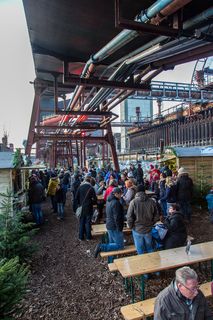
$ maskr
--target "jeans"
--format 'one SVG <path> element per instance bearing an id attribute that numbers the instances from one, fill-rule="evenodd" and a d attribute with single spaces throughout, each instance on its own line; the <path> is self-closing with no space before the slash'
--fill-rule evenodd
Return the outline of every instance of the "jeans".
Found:
<path id="1" fill-rule="evenodd" d="M 64 204 L 62 203 L 57 203 L 57 211 L 58 215 L 62 220 L 64 217 Z"/>
<path id="2" fill-rule="evenodd" d="M 32 210 L 33 216 L 37 225 L 39 225 L 43 223 L 43 214 L 41 208 L 41 204 L 39 203 L 35 204 L 32 204 Z"/>
<path id="3" fill-rule="evenodd" d="M 57 211 L 57 203 L 55 197 L 56 196 L 51 196 L 51 200 L 52 208 L 56 214 Z"/>
<path id="4" fill-rule="evenodd" d="M 191 221 L 191 215 L 192 211 L 190 202 L 186 201 L 179 201 L 180 209 L 185 218 L 189 221 Z"/>
<path id="5" fill-rule="evenodd" d="M 86 216 L 82 216 L 80 217 L 79 226 L 79 238 L 80 240 L 84 240 L 84 236 L 86 233 L 86 238 L 87 240 L 91 240 L 92 236 L 91 235 L 91 215 L 84 215 Z"/>
<path id="6" fill-rule="evenodd" d="M 107 252 L 112 251 L 119 250 L 124 248 L 124 240 L 123 233 L 122 231 L 112 230 L 107 230 L 108 234 L 109 243 L 105 244 L 101 244 L 101 251 Z M 113 256 L 109 256 L 111 257 L 108 257 L 108 263 L 114 262 L 113 261 L 114 257 Z"/>
<path id="7" fill-rule="evenodd" d="M 149 233 L 143 234 L 145 233 L 139 233 L 134 230 L 132 230 L 132 233 L 134 241 L 135 246 L 138 254 L 142 254 L 146 252 L 149 253 L 154 251 L 153 248 L 152 240 L 152 236 L 151 232 Z"/>
<path id="8" fill-rule="evenodd" d="M 167 204 L 166 200 L 161 200 L 160 203 L 163 214 L 164 217 L 168 216 L 167 215 Z"/>

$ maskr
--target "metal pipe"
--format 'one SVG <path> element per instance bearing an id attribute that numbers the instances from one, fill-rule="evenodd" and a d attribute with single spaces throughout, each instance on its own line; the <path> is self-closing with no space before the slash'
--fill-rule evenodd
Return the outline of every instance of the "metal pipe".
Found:
<path id="1" fill-rule="evenodd" d="M 93 71 L 94 66 L 93 64 L 105 59 L 111 55 L 116 51 L 139 35 L 136 31 L 124 30 L 121 32 L 115 37 L 105 46 L 94 55 L 93 56 L 86 64 L 84 69 L 81 75 L 81 77 L 85 77 L 89 70 L 91 65 L 93 66 L 92 69 Z M 158 0 L 149 8 L 147 10 L 145 14 L 137 16 L 136 21 L 146 22 L 152 18 L 163 9 L 171 3 L 174 1 L 172 0 Z M 69 109 L 72 109 L 77 101 L 81 93 L 83 88 L 81 86 L 77 86 L 74 91 L 74 93 L 68 106 Z M 89 71 L 88 77 L 89 76 L 91 72 Z"/>

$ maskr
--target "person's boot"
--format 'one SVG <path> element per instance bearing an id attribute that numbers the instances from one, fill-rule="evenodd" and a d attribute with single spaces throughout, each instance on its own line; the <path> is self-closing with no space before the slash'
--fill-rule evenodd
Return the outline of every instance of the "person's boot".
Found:
<path id="1" fill-rule="evenodd" d="M 94 252 L 94 256 L 96 259 L 98 255 L 101 251 L 101 244 L 100 243 L 96 245 Z"/>

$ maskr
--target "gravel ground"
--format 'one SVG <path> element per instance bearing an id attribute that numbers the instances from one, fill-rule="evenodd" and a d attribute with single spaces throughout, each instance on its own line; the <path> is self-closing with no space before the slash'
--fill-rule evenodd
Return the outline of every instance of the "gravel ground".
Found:
<path id="1" fill-rule="evenodd" d="M 21 313 L 15 319 L 30 320 L 36 320 L 40 319 L 51 320 L 118 320 L 122 319 L 120 312 L 120 307 L 127 304 L 131 303 L 131 297 L 125 292 L 122 277 L 118 274 L 112 274 L 108 271 L 107 262 L 100 259 L 94 259 L 93 255 L 94 247 L 98 243 L 98 239 L 88 241 L 78 241 L 78 224 L 76 219 L 71 210 L 70 199 L 68 199 L 65 209 L 65 221 L 58 221 L 55 215 L 51 212 L 49 200 L 44 204 L 43 209 L 46 220 L 44 224 L 35 237 L 35 241 L 39 244 L 39 250 L 33 259 L 32 263 L 30 280 L 27 294 L 21 305 Z M 213 225 L 209 224 L 207 211 L 203 211 L 196 209 L 193 216 L 192 223 L 187 226 L 189 234 L 195 238 L 194 243 L 213 240 Z M 150 279 L 146 291 L 146 298 L 155 296 L 164 288 L 169 284 L 174 275 L 174 269 L 157 276 Z M 210 279 L 210 263 L 208 263 L 206 268 L 206 264 L 202 264 L 201 268 L 194 266 L 198 273 L 201 283 Z M 139 300 L 139 292 L 136 292 L 138 302 Z M 209 301 L 211 306 L 211 298 Z"/>

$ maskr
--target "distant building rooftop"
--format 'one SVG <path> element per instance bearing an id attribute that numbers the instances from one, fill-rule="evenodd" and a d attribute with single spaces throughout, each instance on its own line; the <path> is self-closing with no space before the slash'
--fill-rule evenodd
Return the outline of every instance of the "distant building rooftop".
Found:
<path id="1" fill-rule="evenodd" d="M 14 154 L 13 152 L 0 152 L 0 169 L 7 169 L 14 168 L 13 162 L 13 158 Z"/>
<path id="2" fill-rule="evenodd" d="M 177 156 L 178 157 L 196 157 L 205 156 L 205 157 L 209 156 L 213 156 L 213 146 L 204 146 L 202 147 L 173 147 L 172 149 Z"/>

